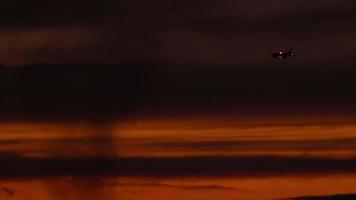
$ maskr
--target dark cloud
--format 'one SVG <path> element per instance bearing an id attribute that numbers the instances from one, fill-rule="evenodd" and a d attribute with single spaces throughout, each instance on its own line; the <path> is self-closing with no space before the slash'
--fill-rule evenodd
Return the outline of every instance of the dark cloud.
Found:
<path id="1" fill-rule="evenodd" d="M 165 142 L 148 144 L 146 147 L 154 149 L 157 148 L 161 148 L 167 150 L 179 150 L 220 151 L 239 151 L 243 152 L 256 151 L 270 152 L 277 151 L 306 151 L 310 152 L 315 151 L 320 151 L 347 150 L 356 150 L 356 139 L 354 138 L 331 139 L 297 140 L 285 140 L 281 139 L 277 140 L 235 140 L 230 138 L 229 140 L 216 140 L 194 141 L 169 141 Z"/>
<path id="2" fill-rule="evenodd" d="M 97 157 L 72 159 L 59 157 L 46 159 L 36 158 L 28 158 L 16 155 L 7 154 L 0 157 L 1 164 L 0 175 L 1 179 L 20 178 L 29 178 L 52 177 L 64 176 L 85 177 L 119 176 L 120 177 L 222 177 L 251 177 L 303 175 L 307 175 L 312 176 L 330 174 L 354 174 L 356 171 L 356 160 L 353 158 L 348 158 L 338 159 L 330 158 L 267 156 L 252 156 L 246 157 L 242 156 L 232 157 L 171 157 L 147 158 L 141 157 L 113 158 Z"/>
<path id="3" fill-rule="evenodd" d="M 114 1 L 106 0 L 100 2 L 84 1 L 71 1 L 67 0 L 61 1 L 56 0 L 51 2 L 42 0 L 26 1 L 21 0 L 13 1 L 6 0 L 0 3 L 0 14 L 1 18 L 0 25 L 1 29 L 12 29 L 45 28 L 50 27 L 78 25 L 90 25 L 94 23 L 103 22 L 103 20 L 113 14 Z"/>
<path id="4" fill-rule="evenodd" d="M 61 1 L 57 0 L 50 2 L 42 0 L 35 0 L 30 2 L 21 0 L 17 1 L 1 1 L 0 6 L 1 24 L 3 28 L 41 28 L 61 26 L 90 26 L 98 24 L 108 24 L 123 25 L 128 27 L 130 23 L 140 22 L 140 24 L 146 24 L 146 28 L 158 20 L 168 20 L 163 17 L 170 16 L 169 12 L 177 13 L 193 7 L 204 7 L 212 3 L 208 1 L 199 1 L 195 2 L 185 1 L 172 1 L 169 3 L 159 0 L 148 2 L 138 0 L 130 1 L 125 0 L 121 1 L 106 0 L 102 1 L 87 1 L 83 0 L 75 1 L 64 0 Z"/>
<path id="5" fill-rule="evenodd" d="M 14 196 L 15 194 L 15 190 L 12 189 L 7 187 L 1 187 L 2 191 L 7 195 L 10 196 Z"/>
<path id="6" fill-rule="evenodd" d="M 326 18 L 331 18 L 338 21 L 351 20 L 349 16 L 345 17 L 336 17 L 343 16 L 354 7 L 354 1 L 316 1 L 312 3 L 308 1 L 288 2 L 277 0 L 268 2 L 260 1 L 236 1 L 226 0 L 218 2 L 210 1 L 170 1 L 170 3 L 160 0 L 156 0 L 148 2 L 139 0 L 131 1 L 120 1 L 106 0 L 98 2 L 94 1 L 92 2 L 81 0 L 73 2 L 68 0 L 47 2 L 43 0 L 35 0 L 30 2 L 20 0 L 18 1 L 2 1 L 0 5 L 1 6 L 2 26 L 25 26 L 53 26 L 71 24 L 79 25 L 84 24 L 92 25 L 98 23 L 122 25 L 125 27 L 129 27 L 138 29 L 143 28 L 157 31 L 157 28 L 185 28 L 183 27 L 192 28 L 189 24 L 194 23 L 196 28 L 214 26 L 213 22 L 220 22 L 235 23 L 235 26 L 223 26 L 226 27 L 236 27 L 232 30 L 239 30 L 239 25 L 250 25 L 249 21 L 257 21 L 265 19 L 287 19 L 292 16 L 290 19 L 300 19 L 300 21 L 307 22 L 312 19 L 317 20 L 326 20 Z M 293 20 L 286 20 L 292 23 Z"/>
<path id="7" fill-rule="evenodd" d="M 83 119 L 92 117 L 99 121 L 110 117 L 113 113 L 116 117 L 125 116 L 128 110 L 132 109 L 135 103 L 144 97 L 148 84 L 147 79 L 150 73 L 140 67 L 130 66 L 93 66 L 87 65 L 83 66 L 61 65 L 53 66 L 41 65 L 18 68 L 5 68 L 1 69 L 0 76 L 4 78 L 0 87 L 4 93 L 4 97 L 0 101 L 0 106 L 3 110 L 3 114 L 1 118 L 4 120 L 9 119 L 17 120 L 30 119 L 55 120 L 66 119 Z"/>
<path id="8" fill-rule="evenodd" d="M 285 68 L 276 68 L 266 66 L 266 69 L 250 69 L 206 70 L 198 70 L 194 71 L 190 70 L 182 71 L 176 70 L 169 73 L 161 73 L 152 83 L 153 90 L 150 94 L 148 101 L 155 106 L 155 113 L 164 112 L 169 113 L 171 109 L 179 109 L 179 112 L 194 113 L 200 112 L 221 111 L 226 114 L 232 112 L 247 113 L 246 112 L 268 113 L 270 108 L 275 111 L 302 112 L 307 106 L 309 114 L 315 110 L 319 113 L 328 110 L 335 110 L 343 106 L 348 107 L 348 110 L 352 110 L 354 103 L 350 101 L 356 97 L 353 94 L 353 79 L 349 70 L 344 70 L 321 69 L 315 70 L 308 68 L 295 69 Z"/>
<path id="9" fill-rule="evenodd" d="M 296 2 L 275 0 L 267 2 L 258 0 L 252 1 L 243 0 L 239 1 L 224 0 L 219 2 L 213 1 L 173 1 L 167 2 L 162 0 L 146 1 L 139 0 L 131 1 L 115 1 L 111 0 L 97 1 L 46 1 L 42 0 L 26 1 L 7 1 L 0 2 L 0 28 L 3 32 L 0 50 L 5 63 L 60 62 L 115 62 L 120 63 L 138 60 L 153 60 L 163 65 L 187 65 L 194 68 L 199 65 L 222 66 L 231 64 L 243 66 L 261 66 L 268 60 L 264 58 L 267 51 L 283 47 L 288 49 L 291 45 L 303 52 L 316 47 L 318 51 L 309 52 L 298 59 L 300 66 L 314 62 L 330 65 L 330 62 L 348 64 L 353 56 L 354 38 L 355 1 L 300 1 Z M 81 33 L 83 37 L 88 37 L 87 41 L 82 41 L 76 37 L 62 37 L 72 33 L 74 29 L 83 29 Z M 37 42 L 30 45 L 23 45 L 34 40 L 38 41 L 45 37 L 51 38 L 43 43 Z M 66 42 L 58 44 L 53 42 L 64 38 Z M 338 52 L 330 53 L 328 49 L 334 49 Z M 44 32 L 50 30 L 58 33 Z"/>
<path id="10" fill-rule="evenodd" d="M 277 153 L 299 152 L 308 154 L 319 153 L 323 153 L 328 154 L 334 152 L 356 152 L 356 138 L 326 139 L 313 139 L 285 140 L 281 139 L 277 140 L 266 139 L 262 140 L 242 140 L 230 138 L 227 140 L 223 140 L 219 139 L 199 141 L 174 141 L 170 140 L 157 142 L 156 139 L 143 141 L 137 145 L 123 142 L 118 145 L 120 150 L 127 149 L 137 149 L 137 151 L 144 149 L 147 152 L 160 152 L 164 151 L 165 153 L 174 152 L 197 152 L 201 153 L 206 152 L 210 153 L 213 152 L 218 153 L 218 152 L 242 153 L 247 154 L 253 152 L 262 152 L 266 154 Z M 116 155 L 117 152 L 109 148 L 113 145 L 113 140 L 117 139 L 109 137 L 103 131 L 98 131 L 99 137 L 88 139 L 84 138 L 80 139 L 66 139 L 46 140 L 42 139 L 38 140 L 5 140 L 0 142 L 0 145 L 4 145 L 14 153 L 30 155 L 65 156 L 71 155 L 75 157 L 82 157 L 88 155 L 105 155 L 109 156 Z M 72 155 L 72 152 L 76 152 L 76 155 Z"/>
<path id="11" fill-rule="evenodd" d="M 356 194 L 337 194 L 339 195 L 335 195 L 319 196 L 310 196 L 300 197 L 290 198 L 290 200 L 349 200 L 354 199 L 356 198 Z"/>
<path id="12" fill-rule="evenodd" d="M 232 187 L 223 186 L 219 185 L 185 185 L 177 184 L 179 185 L 174 184 L 160 183 L 117 183 L 115 184 L 114 182 L 113 186 L 135 187 L 145 187 L 143 188 L 152 187 L 158 187 L 171 188 L 175 188 L 183 190 L 228 190 L 233 191 L 237 190 L 236 188 Z"/>
<path id="13" fill-rule="evenodd" d="M 150 64 L 139 64 L 135 65 L 38 65 L 22 67 L 6 67 L 0 70 L 0 88 L 2 92 L 0 103 L 1 112 L 0 116 L 1 120 L 67 120 L 84 119 L 107 120 L 125 118 L 130 114 L 159 116 L 163 115 L 212 113 L 216 112 L 248 114 L 255 112 L 259 113 L 278 112 L 305 112 L 332 113 L 336 111 L 352 113 L 356 96 L 354 92 L 356 83 L 352 75 L 356 72 L 352 68 L 339 70 L 333 69 L 310 69 L 306 68 L 296 69 L 268 68 L 264 70 L 260 69 L 229 69 L 217 71 L 213 70 L 164 70 Z"/>

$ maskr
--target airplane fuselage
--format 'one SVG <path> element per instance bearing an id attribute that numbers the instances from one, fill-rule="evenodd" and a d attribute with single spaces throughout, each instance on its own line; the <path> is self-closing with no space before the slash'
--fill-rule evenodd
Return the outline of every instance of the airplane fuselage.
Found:
<path id="1" fill-rule="evenodd" d="M 285 52 L 281 51 L 273 53 L 271 53 L 272 57 L 275 59 L 281 60 L 285 60 L 286 58 L 291 56 L 295 56 L 295 55 L 292 50 L 292 48 L 289 52 Z"/>

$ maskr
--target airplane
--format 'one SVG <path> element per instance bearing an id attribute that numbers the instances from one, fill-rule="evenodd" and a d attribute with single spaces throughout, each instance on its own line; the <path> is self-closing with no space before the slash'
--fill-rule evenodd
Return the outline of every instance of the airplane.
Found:
<path id="1" fill-rule="evenodd" d="M 290 50 L 287 52 L 283 52 L 285 51 L 281 50 L 278 52 L 270 53 L 272 52 L 268 53 L 276 60 L 276 59 L 280 60 L 284 60 L 282 61 L 286 60 L 287 57 L 294 56 L 296 55 L 291 47 Z"/>

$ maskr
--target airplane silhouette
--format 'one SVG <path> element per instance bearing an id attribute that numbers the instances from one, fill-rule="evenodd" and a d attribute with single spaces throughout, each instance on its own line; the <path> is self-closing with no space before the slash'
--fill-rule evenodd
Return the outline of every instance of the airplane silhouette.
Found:
<path id="1" fill-rule="evenodd" d="M 286 61 L 286 58 L 291 56 L 295 56 L 295 54 L 292 48 L 289 48 L 291 49 L 287 52 L 282 51 L 284 50 L 280 50 L 279 52 L 275 52 L 271 53 L 272 52 L 268 53 L 276 60 L 276 59 L 284 61 L 285 59 Z"/>

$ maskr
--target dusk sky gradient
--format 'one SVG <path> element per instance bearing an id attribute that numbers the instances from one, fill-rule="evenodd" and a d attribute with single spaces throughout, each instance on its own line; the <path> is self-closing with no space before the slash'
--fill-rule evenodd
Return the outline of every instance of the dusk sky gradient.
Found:
<path id="1" fill-rule="evenodd" d="M 356 173 L 356 2 L 352 0 L 295 1 L 283 0 L 227 0 L 169 1 L 113 0 L 91 1 L 4 0 L 0 2 L 0 172 L 0 199 L 67 200 L 137 200 L 161 200 L 165 199 L 206 200 L 220 199 L 263 200 L 281 199 L 300 200 L 351 199 L 355 197 Z M 284 62 L 274 61 L 267 52 L 293 48 L 297 54 Z"/>

